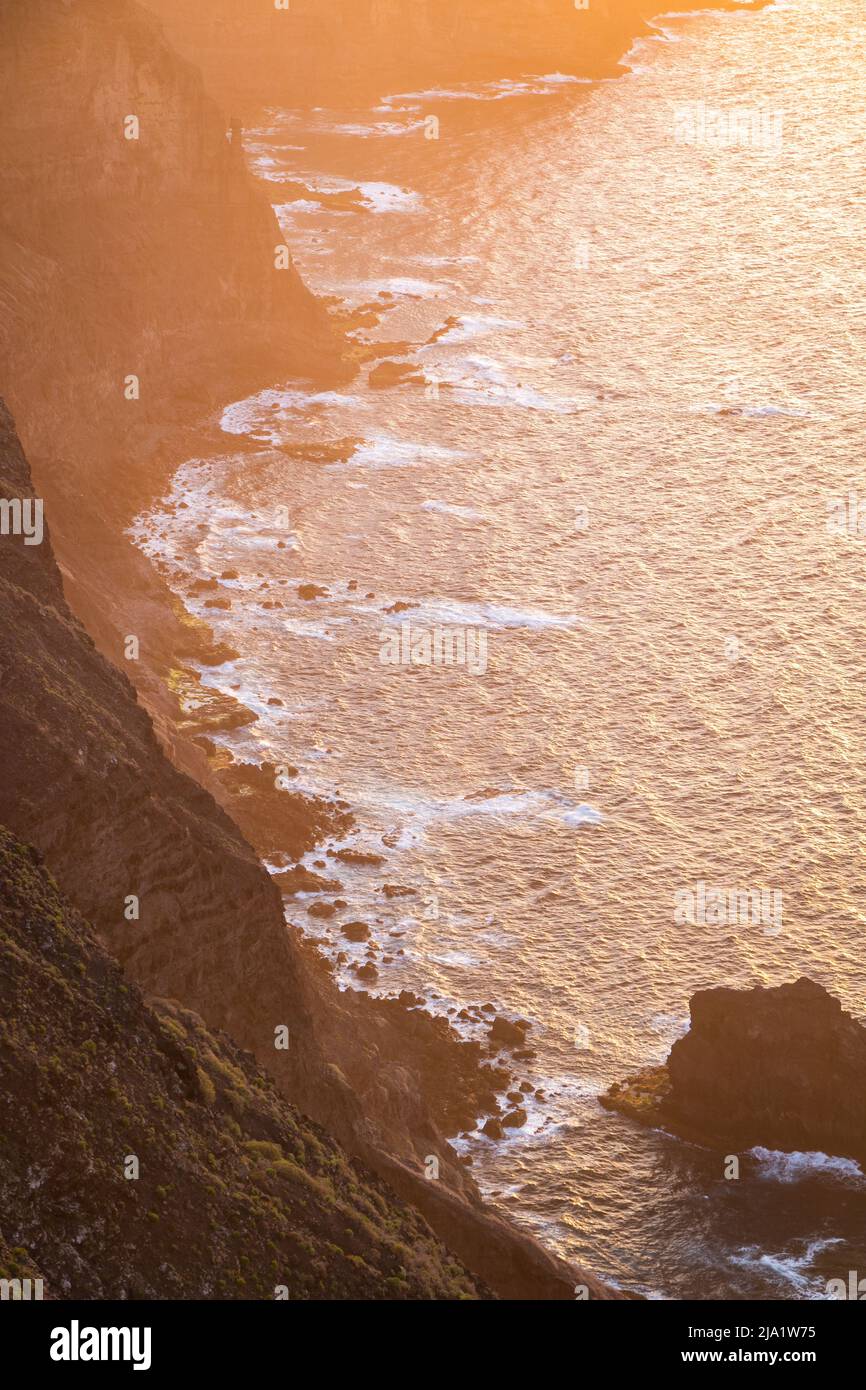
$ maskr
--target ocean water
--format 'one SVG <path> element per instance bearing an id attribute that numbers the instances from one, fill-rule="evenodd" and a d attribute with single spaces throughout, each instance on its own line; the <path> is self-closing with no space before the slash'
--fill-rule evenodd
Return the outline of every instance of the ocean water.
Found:
<path id="1" fill-rule="evenodd" d="M 476 1134 L 458 1139 L 486 1192 L 547 1242 L 619 1284 L 658 1298 L 823 1298 L 827 1280 L 866 1269 L 866 1181 L 855 1167 L 817 1155 L 745 1154 L 740 1181 L 725 1181 L 720 1157 L 603 1112 L 596 1096 L 636 1067 L 661 1060 L 688 1022 L 688 997 L 702 986 L 774 984 L 808 973 L 864 1015 L 863 587 L 866 558 L 864 427 L 866 40 L 858 0 L 785 0 L 757 13 L 669 16 L 631 50 L 621 78 L 586 84 L 543 73 L 479 88 L 388 95 L 372 111 L 273 111 L 246 138 L 248 161 L 267 187 L 302 274 L 315 290 L 381 310 L 356 339 L 399 343 L 426 383 L 374 390 L 362 373 L 338 392 L 299 381 L 264 381 L 255 397 L 225 403 L 223 453 L 179 462 L 172 492 L 135 530 L 187 603 L 242 655 L 201 678 L 251 706 L 258 721 L 222 738 L 238 758 L 296 765 L 298 787 L 351 800 L 361 828 L 349 843 L 385 855 L 384 867 L 340 865 L 349 908 L 329 923 L 309 919 L 305 899 L 287 901 L 287 920 L 321 937 L 348 988 L 367 950 L 342 938 L 340 921 L 362 917 L 374 931 L 379 991 L 415 990 L 477 1037 L 479 1005 L 530 1021 L 535 1058 L 516 1067 L 532 1088 L 527 1123 L 497 1143 Z M 702 883 L 767 894 L 759 920 L 675 910 Z M 449 633 L 463 662 L 400 664 L 411 644 L 437 629 Z M 225 573 L 226 610 L 206 609 L 190 583 Z M 384 881 L 415 889 L 414 896 L 385 898 Z M 306 581 L 326 591 L 313 601 L 296 593 Z"/>

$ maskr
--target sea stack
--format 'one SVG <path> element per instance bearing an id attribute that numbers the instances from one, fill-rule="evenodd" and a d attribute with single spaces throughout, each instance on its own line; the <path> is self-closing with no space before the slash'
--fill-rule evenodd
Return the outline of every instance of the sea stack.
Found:
<path id="1" fill-rule="evenodd" d="M 665 1065 L 646 1070 L 613 1087 L 600 1101 L 605 1107 L 712 1147 L 742 1150 L 757 1146 L 786 1151 L 819 1151 L 863 1161 L 866 1157 L 866 1030 L 822 987 L 805 977 L 777 987 L 742 990 L 719 988 L 696 992 L 690 1003 L 690 1031 L 674 1044 Z"/>

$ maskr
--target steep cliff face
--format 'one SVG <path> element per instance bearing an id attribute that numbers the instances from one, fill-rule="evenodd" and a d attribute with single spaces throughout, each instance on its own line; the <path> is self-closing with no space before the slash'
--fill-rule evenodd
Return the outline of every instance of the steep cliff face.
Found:
<path id="1" fill-rule="evenodd" d="M 55 543 L 76 606 L 105 650 L 117 654 L 117 633 L 138 630 L 123 620 L 127 594 L 152 592 L 156 581 L 122 539 L 123 526 L 184 456 L 183 428 L 246 387 L 293 374 L 316 376 L 339 368 L 339 348 L 326 314 L 278 247 L 284 242 L 271 208 L 245 171 L 238 141 L 227 140 L 226 121 L 203 88 L 201 74 L 169 49 L 157 20 L 130 0 L 43 0 L 3 0 L 0 4 L 0 131 L 4 152 L 0 181 L 0 379 L 27 448 L 41 494 L 53 505 Z M 116 624 L 109 624 L 103 597 L 107 589 L 115 591 Z"/>
<path id="2" fill-rule="evenodd" d="M 596 1297 L 611 1296 L 599 1283 L 556 1260 L 481 1205 L 475 1185 L 442 1136 L 469 1122 L 488 1104 L 491 1082 L 473 1046 L 459 1043 L 442 1022 L 335 987 L 317 955 L 284 922 L 280 894 L 235 826 L 207 792 L 168 763 L 128 680 L 104 660 L 66 605 L 47 529 L 40 544 L 29 545 L 25 534 L 0 534 L 0 821 L 40 851 L 61 888 L 132 977 L 150 993 L 180 1001 L 255 1055 L 282 1093 L 384 1177 L 391 1188 L 422 1211 L 434 1229 L 475 1274 L 507 1297 L 572 1298 L 575 1283 L 585 1283 Z M 7 410 L 0 409 L 0 499 L 33 498 L 28 469 Z M 327 812 L 313 805 L 290 820 L 294 853 L 327 829 Z M 288 1029 L 288 1049 L 275 1047 L 276 1029 Z M 429 1182 L 427 1159 L 438 1160 L 439 1178 Z"/>
<path id="3" fill-rule="evenodd" d="M 325 1134 L 286 1103 L 251 1058 L 179 1005 L 149 1005 L 98 944 L 88 926 L 60 895 L 35 854 L 0 826 L 0 1223 L 0 1268 L 8 1278 L 41 1277 L 52 1298 L 271 1298 L 388 1299 L 477 1298 L 486 1292 L 435 1239 L 423 1220 Z"/>
<path id="4" fill-rule="evenodd" d="M 866 1032 L 825 989 L 806 978 L 777 987 L 746 990 L 719 988 L 696 992 L 690 1003 L 691 1027 L 673 1046 L 665 1066 L 648 1069 L 611 1088 L 601 1103 L 652 1126 L 661 1125 L 703 1144 L 742 1150 L 756 1146 L 787 1151 L 819 1151 L 866 1161 L 866 1109 L 863 1098 L 866 1072 Z"/>
<path id="5" fill-rule="evenodd" d="M 208 85 L 223 103 L 242 114 L 265 104 L 286 105 L 319 104 L 336 107 L 422 86 L 434 88 L 460 81 L 482 81 L 514 74 L 560 72 L 596 77 L 612 72 L 631 41 L 661 9 L 678 8 L 645 0 L 593 0 L 582 7 L 573 0 L 326 0 L 293 0 L 283 8 L 267 5 L 253 11 L 241 0 L 214 0 L 204 7 L 195 0 L 144 0 L 164 21 L 171 40 L 183 54 L 201 65 Z"/>

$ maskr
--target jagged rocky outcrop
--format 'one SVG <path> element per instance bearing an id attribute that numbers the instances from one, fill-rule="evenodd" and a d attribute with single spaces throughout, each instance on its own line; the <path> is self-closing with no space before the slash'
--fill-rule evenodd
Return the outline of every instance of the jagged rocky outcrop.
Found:
<path id="1" fill-rule="evenodd" d="M 213 0 L 205 7 L 196 0 L 143 0 L 164 21 L 173 45 L 203 68 L 207 84 L 223 104 L 243 114 L 266 104 L 342 106 L 397 92 L 447 86 L 459 81 L 480 82 L 519 74 L 560 72 L 595 77 L 612 74 L 634 36 L 647 31 L 647 21 L 662 10 L 679 7 L 645 0 L 593 0 L 582 7 L 569 0 L 328 0 L 294 0 L 284 7 L 266 5 L 253 9 L 243 0 Z M 715 0 L 720 6 L 734 8 L 728 0 Z"/>
<path id="2" fill-rule="evenodd" d="M 611 1088 L 601 1102 L 609 1108 L 709 1145 L 741 1151 L 755 1146 L 788 1151 L 819 1151 L 866 1161 L 866 1031 L 823 987 L 804 977 L 779 987 L 744 990 L 720 988 L 697 991 L 690 1003 L 691 1027 L 673 1046 L 664 1067 L 649 1069 Z"/>
<path id="3" fill-rule="evenodd" d="M 62 898 L 34 851 L 0 829 L 0 1278 L 43 1278 L 43 1297 L 94 1299 L 212 1298 L 461 1299 L 489 1296 L 434 1236 L 422 1218 L 282 1098 L 267 1075 L 226 1037 L 214 1035 L 191 1011 L 166 1001 L 149 1004 L 99 945 L 87 923 Z"/>
<path id="4" fill-rule="evenodd" d="M 421 1210 L 436 1232 L 475 1275 L 507 1297 L 572 1298 L 575 1283 L 587 1284 L 595 1298 L 613 1296 L 599 1282 L 556 1259 L 481 1203 L 475 1184 L 443 1137 L 470 1122 L 489 1104 L 493 1075 L 483 1067 L 477 1047 L 459 1042 L 443 1022 L 361 994 L 338 991 L 320 957 L 284 920 L 280 893 L 232 821 L 208 793 L 168 762 L 128 679 L 105 661 L 67 606 L 51 545 L 50 510 L 42 543 L 30 545 L 21 533 L 0 536 L 0 822 L 37 847 L 65 895 L 93 925 L 107 948 L 146 992 L 179 1001 L 255 1055 L 284 1095 L 384 1178 L 392 1189 Z M 0 499 L 33 497 L 27 466 L 8 410 L 0 404 Z M 328 829 L 327 809 L 297 801 L 285 827 L 296 853 Z M 275 1048 L 275 1029 L 288 1029 L 288 1049 Z M 430 1157 L 439 1163 L 439 1179 L 427 1179 Z"/>

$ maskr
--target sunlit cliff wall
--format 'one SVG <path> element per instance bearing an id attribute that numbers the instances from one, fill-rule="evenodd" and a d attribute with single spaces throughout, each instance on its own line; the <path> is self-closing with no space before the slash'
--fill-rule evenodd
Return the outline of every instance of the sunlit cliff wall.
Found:
<path id="1" fill-rule="evenodd" d="M 200 73 L 170 50 L 157 20 L 130 0 L 42 0 L 1 0 L 0 22 L 3 77 L 0 92 L 0 380 L 32 462 L 37 487 L 49 502 L 58 557 L 72 580 L 75 607 L 99 625 L 98 599 L 87 600 L 89 560 L 159 485 L 159 468 L 178 463 L 174 435 L 179 425 L 265 377 L 321 371 L 339 354 L 325 314 L 291 266 L 279 267 L 275 248 L 283 241 L 270 206 L 245 171 L 238 146 L 227 140 L 226 120 L 205 92 Z"/>

